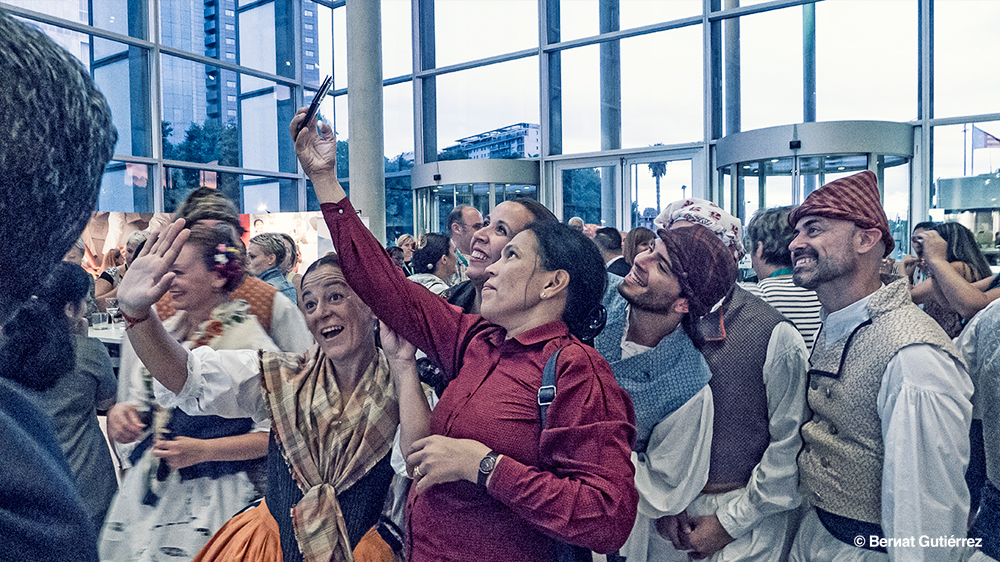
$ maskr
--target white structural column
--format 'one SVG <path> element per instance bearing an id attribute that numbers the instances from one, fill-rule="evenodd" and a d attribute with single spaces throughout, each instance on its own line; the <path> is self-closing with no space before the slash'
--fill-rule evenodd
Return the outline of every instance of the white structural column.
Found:
<path id="1" fill-rule="evenodd" d="M 368 222 L 371 232 L 381 241 L 385 241 L 385 199 L 381 22 L 380 2 L 373 0 L 347 0 L 346 7 L 348 91 L 349 188 L 352 204 Z"/>

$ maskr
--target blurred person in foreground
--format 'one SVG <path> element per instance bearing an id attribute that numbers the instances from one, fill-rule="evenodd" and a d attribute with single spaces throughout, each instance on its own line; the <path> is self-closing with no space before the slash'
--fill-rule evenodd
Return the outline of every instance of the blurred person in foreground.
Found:
<path id="1" fill-rule="evenodd" d="M 59 378 L 51 388 L 37 392 L 36 396 L 51 416 L 60 442 L 96 530 L 99 530 L 118 487 L 113 461 L 98 421 L 97 412 L 107 410 L 114 402 L 117 383 L 108 350 L 100 340 L 88 337 L 87 302 L 91 277 L 81 266 L 67 262 L 58 262 L 36 296 L 49 307 L 63 326 L 73 334 L 73 345 L 75 353 L 75 369 Z M 60 328 L 58 322 L 52 329 Z"/>
<path id="2" fill-rule="evenodd" d="M 118 138 L 106 100 L 80 62 L 42 33 L 0 12 L 0 132 L 0 217 L 0 237 L 7 242 L 0 249 L 6 267 L 0 269 L 0 378 L 33 379 L 47 387 L 74 368 L 74 353 L 69 332 L 56 326 L 56 316 L 42 303 L 30 298 L 53 267 L 68 251 L 81 234 L 95 207 L 104 170 Z M 96 561 L 96 533 L 47 416 L 19 387 L 0 379 L 0 523 L 0 559 L 14 561 L 29 560 Z"/>
<path id="3" fill-rule="evenodd" d="M 798 234 L 791 244 L 794 283 L 816 291 L 823 306 L 823 323 L 810 358 L 808 401 L 813 416 L 800 430 L 805 445 L 798 459 L 802 495 L 810 506 L 795 537 L 790 560 L 798 561 L 962 560 L 967 553 L 966 532 L 970 497 L 964 477 L 969 458 L 972 383 L 955 347 L 940 326 L 912 303 L 905 278 L 884 286 L 880 277 L 881 261 L 894 247 L 874 172 L 866 171 L 831 182 L 813 192 L 788 217 Z"/>

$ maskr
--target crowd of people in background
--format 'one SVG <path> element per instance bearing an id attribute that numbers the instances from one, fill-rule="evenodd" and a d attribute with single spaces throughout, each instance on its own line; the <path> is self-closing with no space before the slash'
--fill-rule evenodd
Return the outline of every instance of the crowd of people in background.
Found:
<path id="1" fill-rule="evenodd" d="M 910 254 L 895 263 L 887 258 L 895 246 L 872 171 L 841 177 L 811 192 L 799 206 L 760 209 L 746 224 L 711 201 L 690 197 L 665 205 L 652 226 L 623 232 L 572 217 L 564 224 L 540 202 L 520 197 L 484 210 L 456 205 L 440 233 L 403 234 L 386 249 L 365 227 L 336 177 L 336 142 L 327 123 L 305 121 L 305 107 L 288 124 L 299 162 L 310 179 L 337 252 L 305 264 L 294 238 L 278 232 L 245 233 L 237 208 L 217 190 L 202 187 L 189 194 L 170 225 L 132 232 L 91 274 L 81 267 L 83 232 L 117 138 L 107 103 L 81 64 L 42 34 L 0 13 L 0 76 L 17 78 L 0 81 L 0 203 L 6 267 L 0 277 L 0 558 L 7 560 L 391 561 L 408 560 L 666 561 L 696 559 L 759 561 L 1000 560 L 1000 284 L 970 230 L 955 222 L 917 224 Z M 117 309 L 126 328 L 116 370 L 103 343 L 87 336 L 90 312 Z M 739 283 L 738 266 L 747 255 L 756 281 Z M 97 420 L 105 411 L 110 448 Z"/>

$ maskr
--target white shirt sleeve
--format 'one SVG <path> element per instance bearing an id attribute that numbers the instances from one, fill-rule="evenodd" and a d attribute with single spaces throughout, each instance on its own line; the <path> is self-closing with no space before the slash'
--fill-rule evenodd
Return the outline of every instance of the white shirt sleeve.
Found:
<path id="1" fill-rule="evenodd" d="M 701 492 L 708 480 L 709 465 L 714 414 L 713 398 L 711 388 L 707 385 L 687 402 L 654 427 L 646 452 L 640 453 L 632 452 L 632 460 L 636 469 L 635 482 L 639 495 L 638 509 L 641 514 L 653 519 L 682 512 Z"/>
<path id="2" fill-rule="evenodd" d="M 158 382 L 154 380 L 154 391 L 157 402 L 165 407 L 176 407 L 190 415 L 216 415 L 229 418 L 251 417 L 256 423 L 265 420 L 269 415 L 262 393 L 258 355 L 257 350 L 214 350 L 206 345 L 188 352 L 188 376 L 184 386 L 176 395 Z"/>
<path id="3" fill-rule="evenodd" d="M 964 476 L 970 453 L 968 436 L 971 420 L 972 383 L 964 368 L 943 351 L 928 345 L 912 345 L 902 349 L 888 363 L 879 393 L 877 407 L 881 419 L 885 453 L 882 489 L 882 527 L 887 538 L 954 537 L 965 537 L 970 500 Z M 891 560 L 960 560 L 964 552 L 964 548 L 892 548 L 888 548 Z"/>
<path id="4" fill-rule="evenodd" d="M 782 322 L 776 326 L 769 341 L 763 372 L 768 407 L 770 442 L 760 462 L 753 470 L 749 481 L 743 492 L 723 504 L 716 513 L 720 523 L 730 536 L 737 538 L 748 532 L 767 516 L 797 507 L 801 501 L 798 486 L 797 458 L 802 442 L 799 430 L 809 414 L 806 399 L 808 356 L 803 338 L 792 324 Z"/>
<path id="5" fill-rule="evenodd" d="M 283 351 L 301 354 L 308 350 L 314 342 L 313 337 L 306 326 L 304 318 L 301 312 L 293 302 L 279 292 L 275 296 L 273 305 L 270 335 L 275 344 Z"/>

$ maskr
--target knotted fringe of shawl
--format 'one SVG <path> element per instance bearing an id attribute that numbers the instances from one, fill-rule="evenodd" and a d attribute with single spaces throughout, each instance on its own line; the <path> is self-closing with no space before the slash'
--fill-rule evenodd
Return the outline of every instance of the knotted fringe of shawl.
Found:
<path id="1" fill-rule="evenodd" d="M 344 406 L 335 378 L 335 367 L 315 345 L 302 356 L 261 352 L 260 360 L 265 399 L 271 412 L 272 428 L 283 449 L 292 474 L 304 497 L 292 510 L 292 522 L 300 550 L 306 562 L 354 562 L 346 527 L 337 496 L 359 481 L 389 452 L 399 420 L 398 401 L 385 357 L 382 351 L 368 368 Z"/>

